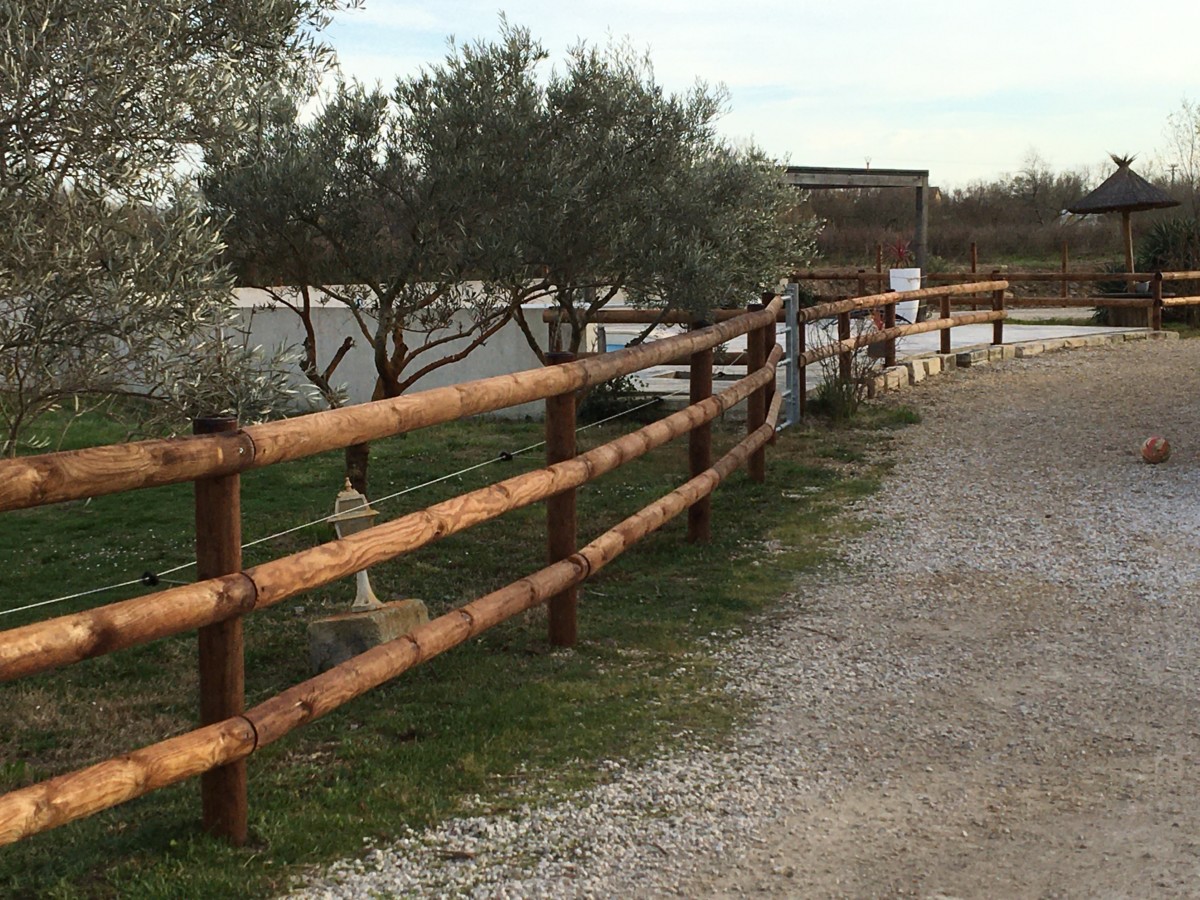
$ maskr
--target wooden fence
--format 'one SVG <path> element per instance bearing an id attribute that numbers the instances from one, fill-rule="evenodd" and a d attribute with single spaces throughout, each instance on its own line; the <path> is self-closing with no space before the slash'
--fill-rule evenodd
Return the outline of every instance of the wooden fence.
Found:
<path id="1" fill-rule="evenodd" d="M 954 271 L 929 273 L 922 277 L 928 282 L 945 284 L 976 285 L 978 290 L 987 290 L 983 282 L 1003 280 L 1011 284 L 1058 284 L 1060 290 L 1056 294 L 1008 297 L 1006 301 L 1007 308 L 1098 308 L 1146 310 L 1146 327 L 1152 330 L 1162 330 L 1163 308 L 1200 306 L 1200 295 L 1169 296 L 1164 289 L 1173 282 L 1200 281 L 1200 272 L 1190 271 L 1135 273 L 1070 272 L 1014 272 L 995 269 L 988 273 L 969 271 Z M 793 273 L 793 280 L 804 282 L 848 283 L 860 294 L 866 293 L 868 283 L 875 285 L 877 291 L 882 291 L 887 272 L 878 265 L 874 270 L 847 268 L 810 269 Z M 1069 284 L 1089 285 L 1100 282 L 1144 283 L 1148 286 L 1146 292 L 1129 291 L 1081 296 L 1069 296 Z M 979 300 L 960 295 L 955 304 L 976 304 Z"/>
<path id="2" fill-rule="evenodd" d="M 551 642 L 568 646 L 576 640 L 575 590 L 585 579 L 685 509 L 689 511 L 688 540 L 704 542 L 712 530 L 707 498 L 724 479 L 744 464 L 753 480 L 765 479 L 765 447 L 774 435 L 781 399 L 775 392 L 775 371 L 784 351 L 774 340 L 782 302 L 775 296 L 765 306 L 747 311 L 717 311 L 687 334 L 581 360 L 561 359 L 543 368 L 245 428 L 230 420 L 199 420 L 194 436 L 101 447 L 0 461 L 0 512 L 185 481 L 195 484 L 197 582 L 0 632 L 0 681 L 9 681 L 195 629 L 200 633 L 200 728 L 0 796 L 0 844 L 11 843 L 196 776 L 201 778 L 202 815 L 206 830 L 239 844 L 246 840 L 246 759 L 259 749 L 364 693 L 528 608 L 549 604 Z M 547 466 L 452 498 L 352 535 L 243 570 L 238 473 L 535 400 L 547 401 Z M 549 559 L 546 567 L 309 679 L 247 710 L 243 701 L 242 616 L 539 501 L 548 502 Z M 904 298 L 940 299 L 943 314 L 936 320 L 896 327 L 894 293 L 855 298 L 802 310 L 802 321 L 838 316 L 839 339 L 826 346 L 797 350 L 801 366 L 839 355 L 847 375 L 850 355 L 861 346 L 883 341 L 887 358 L 894 361 L 896 337 L 941 329 L 945 345 L 954 325 L 992 321 L 996 344 L 1002 341 L 1005 281 L 909 292 Z M 575 452 L 574 398 L 581 388 L 685 357 L 691 366 L 690 406 L 580 455 Z M 588 543 L 575 546 L 574 489 L 685 433 L 689 435 L 690 480 Z M 719 395 L 712 395 L 712 348 L 742 334 L 748 336 L 747 375 Z M 747 436 L 722 458 L 712 461 L 710 422 L 742 400 L 747 401 Z M 992 292 L 991 311 L 951 315 L 951 299 L 978 290 Z M 858 310 L 883 309 L 883 329 L 851 337 L 849 315 Z"/>

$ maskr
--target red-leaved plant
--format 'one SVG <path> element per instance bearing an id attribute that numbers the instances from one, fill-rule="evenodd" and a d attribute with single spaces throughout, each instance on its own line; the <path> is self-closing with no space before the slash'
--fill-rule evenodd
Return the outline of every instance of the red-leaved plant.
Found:
<path id="1" fill-rule="evenodd" d="M 915 257 L 910 248 L 910 242 L 902 238 L 898 237 L 893 245 L 889 246 L 888 250 L 891 261 L 891 268 L 905 268 L 914 267 L 916 263 Z"/>

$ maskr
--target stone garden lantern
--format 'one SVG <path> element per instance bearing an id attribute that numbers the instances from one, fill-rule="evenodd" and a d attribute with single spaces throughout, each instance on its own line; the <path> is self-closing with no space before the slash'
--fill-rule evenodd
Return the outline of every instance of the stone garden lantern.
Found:
<path id="1" fill-rule="evenodd" d="M 345 538 L 371 527 L 379 513 L 370 506 L 366 496 L 355 490 L 347 478 L 343 490 L 336 496 L 334 513 L 328 520 L 334 524 L 339 539 Z M 351 607 L 351 612 L 357 612 L 381 608 L 384 604 L 376 597 L 371 586 L 367 571 L 363 569 L 356 574 L 357 589 L 355 599 Z"/>

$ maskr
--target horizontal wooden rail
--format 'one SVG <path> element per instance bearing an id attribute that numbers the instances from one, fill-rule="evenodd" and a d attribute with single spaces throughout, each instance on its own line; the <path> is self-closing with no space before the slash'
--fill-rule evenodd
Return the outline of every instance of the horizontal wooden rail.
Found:
<path id="1" fill-rule="evenodd" d="M 1157 277 L 1157 273 L 1097 272 L 1001 272 L 1000 276 L 1011 283 L 1066 282 L 1099 282 L 1152 281 Z M 923 276 L 932 281 L 962 283 L 969 283 L 996 277 L 996 272 L 938 272 Z"/>
<path id="2" fill-rule="evenodd" d="M 711 468 L 609 530 L 571 556 L 414 630 L 409 641 L 415 649 L 401 648 L 395 653 L 384 644 L 262 703 L 244 714 L 254 724 L 260 747 L 275 741 L 294 729 L 325 714 L 417 664 L 585 580 L 637 542 L 710 493 L 773 435 L 780 404 L 775 400 L 766 424 L 743 440 Z"/>
<path id="3" fill-rule="evenodd" d="M 1151 281 L 1155 274 L 1120 272 L 1069 272 L 1065 275 L 1061 272 L 1011 272 L 1001 269 L 994 269 L 987 271 L 923 272 L 924 281 L 959 282 L 991 281 L 998 277 L 1008 281 L 1124 281 L 1131 277 L 1138 281 Z M 888 269 L 879 272 L 874 269 L 808 269 L 791 273 L 792 281 L 857 281 L 859 277 L 869 281 L 888 277 Z"/>
<path id="4" fill-rule="evenodd" d="M 805 322 L 836 315 L 843 312 L 874 308 L 904 300 L 938 299 L 944 296 L 957 296 L 1008 288 L 1008 281 L 988 281 L 966 285 L 949 285 L 902 292 L 888 292 L 821 303 L 799 309 L 799 320 Z M 598 324 L 689 324 L 696 318 L 696 314 L 683 310 L 674 310 L 664 314 L 652 310 L 621 307 L 598 310 L 589 321 Z M 703 321 L 725 322 L 747 314 L 738 310 L 716 309 L 703 314 Z M 562 320 L 563 314 L 555 310 L 545 310 L 543 320 L 547 322 Z M 777 311 L 776 323 L 784 323 L 784 314 L 781 308 Z"/>
<path id="5" fill-rule="evenodd" d="M 712 467 L 608 531 L 570 557 L 421 626 L 406 635 L 365 652 L 258 705 L 243 714 L 94 765 L 0 796 L 0 846 L 45 831 L 242 759 L 298 727 L 325 714 L 357 696 L 510 617 L 583 580 L 714 489 L 773 436 L 781 397 L 775 396 L 767 423 L 743 440 Z"/>
<path id="6" fill-rule="evenodd" d="M 1200 272 L 1189 271 L 1169 272 L 1087 272 L 1079 271 L 1057 272 L 1013 272 L 1002 269 L 974 272 L 962 271 L 927 272 L 922 275 L 924 280 L 951 283 L 965 283 L 993 279 L 999 276 L 1011 282 L 1056 282 L 1151 281 L 1161 277 L 1163 281 L 1200 280 Z M 871 280 L 886 276 L 887 270 L 881 273 L 871 269 L 819 269 L 792 273 L 791 278 L 797 281 L 852 281 L 862 277 Z"/>
<path id="7" fill-rule="evenodd" d="M 571 459 L 464 494 L 352 535 L 261 564 L 242 573 L 176 587 L 156 593 L 0 632 L 0 683 L 194 629 L 277 603 L 306 590 L 317 588 L 568 489 L 582 485 L 724 413 L 771 379 L 783 349 L 777 345 L 765 367 L 738 381 L 725 391 Z"/>
<path id="8" fill-rule="evenodd" d="M 1082 297 L 1014 297 L 1006 298 L 1006 307 L 1013 308 L 1091 308 L 1095 307 L 1116 308 L 1145 308 L 1153 305 L 1155 299 L 1150 294 L 1143 298 Z"/>
<path id="9" fill-rule="evenodd" d="M 1158 279 L 1166 281 L 1200 280 L 1200 271 L 1126 272 L 1088 272 L 1078 271 L 1056 272 L 1024 272 L 1008 271 L 1005 267 L 985 272 L 953 271 L 924 273 L 922 277 L 928 281 L 949 282 L 967 282 L 993 279 L 999 273 L 1002 278 L 1011 282 L 1058 282 L 1151 281 Z M 872 269 L 840 268 L 802 270 L 792 273 L 790 278 L 795 281 L 848 281 L 860 278 L 875 279 L 888 275 L 886 269 L 882 273 Z"/>
<path id="10" fill-rule="evenodd" d="M 970 285 L 952 285 L 901 292 L 888 292 L 819 304 L 798 310 L 799 321 L 808 322 L 846 312 L 876 308 L 897 302 L 959 296 L 986 291 L 1005 290 L 1008 286 L 1008 282 L 1000 280 Z"/>
<path id="11" fill-rule="evenodd" d="M 734 317 L 707 328 L 571 363 L 487 378 L 377 401 L 251 426 L 233 434 L 181 437 L 55 453 L 0 461 L 0 510 L 24 508 L 240 472 L 300 458 L 585 388 L 717 345 L 757 328 L 780 314 L 782 302 L 777 296 L 764 311 L 751 313 L 730 311 Z"/>
<path id="12" fill-rule="evenodd" d="M 799 365 L 808 365 L 845 352 L 851 352 L 864 346 L 912 335 L 956 327 L 961 325 L 980 324 L 1005 320 L 1007 314 L 1005 310 L 991 310 L 972 313 L 955 314 L 947 318 L 932 319 L 919 323 L 869 331 L 845 340 L 831 342 L 809 350 L 799 357 Z"/>
<path id="13" fill-rule="evenodd" d="M 1189 296 L 1183 297 L 1166 298 L 1162 300 L 1163 307 L 1182 307 L 1200 305 L 1200 296 Z"/>

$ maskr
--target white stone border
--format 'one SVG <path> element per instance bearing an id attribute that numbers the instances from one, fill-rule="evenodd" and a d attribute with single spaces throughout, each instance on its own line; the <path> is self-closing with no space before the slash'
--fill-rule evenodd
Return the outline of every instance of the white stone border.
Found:
<path id="1" fill-rule="evenodd" d="M 1172 331 L 1133 331 L 1028 341 L 1014 344 L 976 346 L 944 354 L 938 353 L 906 358 L 894 366 L 885 369 L 867 382 L 867 397 L 872 398 L 884 392 L 900 390 L 908 386 L 918 384 L 926 378 L 958 368 L 976 367 L 999 361 L 1032 357 L 1044 353 L 1124 343 L 1129 341 L 1178 339 L 1179 335 Z"/>

